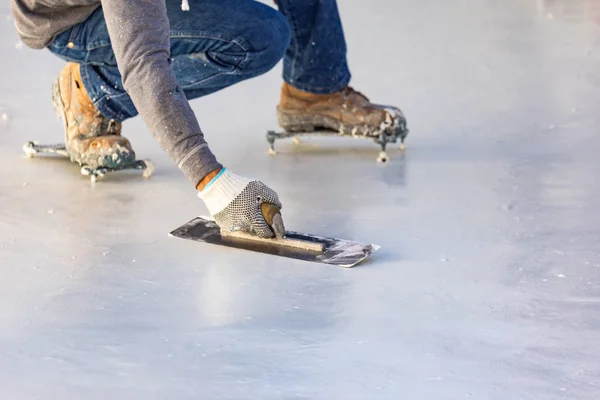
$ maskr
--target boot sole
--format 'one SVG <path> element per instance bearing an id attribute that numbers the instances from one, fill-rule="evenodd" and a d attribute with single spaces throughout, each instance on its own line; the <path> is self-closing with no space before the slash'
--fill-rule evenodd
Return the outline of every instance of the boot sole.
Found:
<path id="1" fill-rule="evenodd" d="M 321 115 L 315 115 L 299 114 L 283 111 L 278 106 L 277 111 L 277 117 L 278 123 L 287 133 L 302 132 L 309 132 L 321 129 L 339 131 L 342 135 L 345 128 L 344 124 L 333 118 Z"/>
<path id="2" fill-rule="evenodd" d="M 345 124 L 334 118 L 322 115 L 314 114 L 304 114 L 284 111 L 277 107 L 277 120 L 282 129 L 289 133 L 293 133 L 310 132 L 321 129 L 334 131 L 342 135 L 377 137 L 383 132 L 389 135 L 396 136 L 400 136 L 403 140 L 407 133 L 401 130 L 399 133 L 393 132 L 396 130 L 389 131 L 380 127 L 376 128 L 366 125 L 359 125 Z"/>

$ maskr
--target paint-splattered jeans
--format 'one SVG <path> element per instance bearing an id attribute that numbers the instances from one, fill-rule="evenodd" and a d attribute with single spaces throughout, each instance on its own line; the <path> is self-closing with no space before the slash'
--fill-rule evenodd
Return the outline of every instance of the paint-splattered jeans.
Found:
<path id="1" fill-rule="evenodd" d="M 277 0 L 278 10 L 253 0 L 190 0 L 190 11 L 181 11 L 181 0 L 166 0 L 171 32 L 171 59 L 174 73 L 189 100 L 204 96 L 244 80 L 258 76 L 270 70 L 283 58 L 283 79 L 296 88 L 315 93 L 331 93 L 342 89 L 351 81 L 346 59 L 346 46 L 336 0 Z M 134 116 L 138 113 L 131 99 L 124 89 L 111 44 L 102 9 L 98 8 L 87 20 L 58 35 L 49 46 L 50 51 L 66 60 L 80 63 L 83 83 L 98 110 L 106 117 L 121 121 Z"/>

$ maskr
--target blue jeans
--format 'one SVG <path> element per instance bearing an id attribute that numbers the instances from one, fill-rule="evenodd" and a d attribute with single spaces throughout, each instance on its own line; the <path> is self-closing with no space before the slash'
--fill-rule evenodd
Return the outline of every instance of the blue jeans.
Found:
<path id="1" fill-rule="evenodd" d="M 341 22 L 335 0 L 277 0 L 279 12 L 273 8 L 253 0 L 191 0 L 189 11 L 181 12 L 181 0 L 166 0 L 171 32 L 170 49 L 174 73 L 188 99 L 204 96 L 244 80 L 258 76 L 270 70 L 283 58 L 283 79 L 292 86 L 313 93 L 332 93 L 342 89 L 351 81 L 346 58 L 346 46 Z M 83 83 L 95 106 L 105 117 L 121 121 L 139 114 L 124 88 L 111 45 L 102 9 L 98 8 L 87 20 L 58 35 L 48 46 L 51 52 L 68 61 L 80 63 Z"/>

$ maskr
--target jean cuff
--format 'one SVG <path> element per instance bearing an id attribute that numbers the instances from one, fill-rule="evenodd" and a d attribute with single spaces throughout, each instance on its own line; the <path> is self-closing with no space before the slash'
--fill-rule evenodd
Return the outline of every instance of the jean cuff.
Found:
<path id="1" fill-rule="evenodd" d="M 305 84 L 293 80 L 289 77 L 284 74 L 283 78 L 285 82 L 295 88 L 309 93 L 318 94 L 330 94 L 338 92 L 342 90 L 347 87 L 351 79 L 351 75 L 350 72 L 347 72 L 338 80 L 336 84 L 331 86 L 325 87 L 319 87 L 312 85 Z"/>
<path id="2" fill-rule="evenodd" d="M 90 66 L 84 64 L 80 64 L 80 72 L 84 87 L 93 103 L 95 108 L 107 119 L 111 119 L 117 122 L 121 122 L 130 117 L 114 109 L 109 102 L 111 98 L 109 95 L 103 93 L 99 94 L 96 90 L 89 75 L 89 70 Z"/>

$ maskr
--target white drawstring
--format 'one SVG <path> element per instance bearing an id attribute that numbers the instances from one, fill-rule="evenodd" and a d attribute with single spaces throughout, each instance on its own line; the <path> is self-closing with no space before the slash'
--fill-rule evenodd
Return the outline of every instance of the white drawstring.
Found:
<path id="1" fill-rule="evenodd" d="M 189 3 L 188 0 L 182 0 L 182 2 L 181 7 L 183 11 L 189 11 L 190 9 Z"/>

